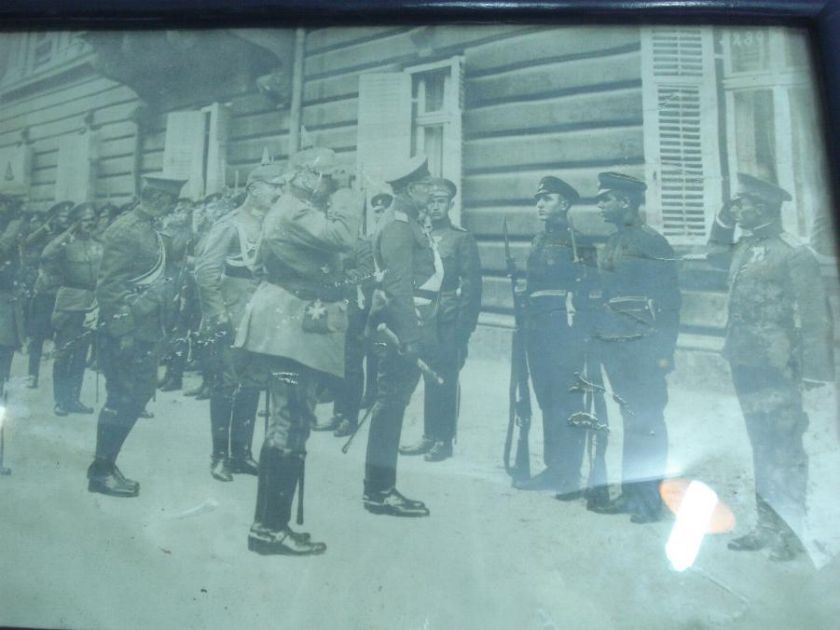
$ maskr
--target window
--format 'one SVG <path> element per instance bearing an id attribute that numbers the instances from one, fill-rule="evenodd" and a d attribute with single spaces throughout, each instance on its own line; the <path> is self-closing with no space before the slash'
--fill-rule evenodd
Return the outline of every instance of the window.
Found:
<path id="1" fill-rule="evenodd" d="M 226 173 L 225 151 L 228 109 L 217 103 L 199 110 L 174 112 L 167 115 L 167 122 L 163 162 L 163 172 L 173 177 L 178 177 L 187 180 L 182 192 L 183 196 L 198 200 L 209 194 L 221 191 L 225 187 Z"/>
<path id="2" fill-rule="evenodd" d="M 821 182 L 827 181 L 826 157 L 819 148 L 820 111 L 818 97 L 809 79 L 813 75 L 805 33 L 801 31 L 786 31 L 767 29 L 728 29 L 721 34 L 724 73 L 723 82 L 726 106 L 725 119 L 729 173 L 745 172 L 773 181 L 791 193 L 794 202 L 783 205 L 783 223 L 786 230 L 810 241 L 819 250 L 821 238 L 830 238 L 827 234 L 817 235 L 821 225 L 828 225 L 826 214 L 831 205 Z"/>
<path id="3" fill-rule="evenodd" d="M 709 224 L 721 200 L 721 182 L 719 156 L 717 98 L 711 32 L 700 27 L 692 28 L 653 27 L 644 29 L 642 40 L 644 131 L 645 141 L 646 171 L 649 188 L 645 209 L 649 223 L 659 229 L 675 243 L 694 244 L 705 242 Z"/>
<path id="4" fill-rule="evenodd" d="M 384 186 L 381 173 L 396 160 L 423 153 L 428 157 L 431 175 L 449 178 L 461 189 L 462 167 L 461 163 L 462 59 L 458 57 L 452 59 L 409 68 L 402 72 L 364 74 L 360 76 L 357 141 L 357 168 L 361 185 L 373 194 Z M 460 197 L 456 197 L 451 216 L 456 224 L 460 219 Z"/>

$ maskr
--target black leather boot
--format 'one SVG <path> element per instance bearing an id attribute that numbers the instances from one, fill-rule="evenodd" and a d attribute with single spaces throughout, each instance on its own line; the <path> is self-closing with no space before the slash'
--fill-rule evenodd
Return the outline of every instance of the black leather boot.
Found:
<path id="1" fill-rule="evenodd" d="M 89 491 L 116 497 L 135 497 L 139 495 L 139 483 L 124 477 L 114 463 L 101 458 L 95 458 L 93 462 L 88 469 L 87 474 Z"/>
<path id="2" fill-rule="evenodd" d="M 260 390 L 241 388 L 234 399 L 233 418 L 230 435 L 231 444 L 230 469 L 234 474 L 248 474 L 256 476 L 258 472 L 258 465 L 252 455 L 251 447 L 259 398 Z"/>
<path id="3" fill-rule="evenodd" d="M 233 480 L 232 474 L 229 465 L 229 457 L 228 446 L 232 399 L 223 395 L 217 395 L 210 398 L 210 412 L 212 449 L 210 470 L 212 477 L 220 481 L 229 482 Z"/>
<path id="4" fill-rule="evenodd" d="M 290 529 L 291 507 L 303 466 L 303 455 L 283 453 L 277 449 L 265 446 L 261 449 L 258 480 L 257 503 L 254 523 L 249 534 L 248 543 L 249 550 L 264 555 L 314 555 L 323 553 L 326 549 L 326 544 L 319 542 L 312 542 L 309 534 L 296 532 Z"/>

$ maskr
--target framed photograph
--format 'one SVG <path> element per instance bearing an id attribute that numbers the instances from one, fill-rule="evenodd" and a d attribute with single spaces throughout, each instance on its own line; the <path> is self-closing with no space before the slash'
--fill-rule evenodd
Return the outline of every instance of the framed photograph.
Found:
<path id="1" fill-rule="evenodd" d="M 12 627 L 127 628 L 835 628 L 839 617 L 840 417 L 836 391 L 840 312 L 835 191 L 840 169 L 840 4 L 832 1 L 476 3 L 280 2 L 82 3 L 6 0 L 0 13 L 0 623 Z"/>

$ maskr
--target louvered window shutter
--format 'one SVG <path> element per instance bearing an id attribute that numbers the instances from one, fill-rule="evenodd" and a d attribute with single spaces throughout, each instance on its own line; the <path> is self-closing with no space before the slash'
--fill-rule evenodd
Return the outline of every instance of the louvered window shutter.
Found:
<path id="1" fill-rule="evenodd" d="M 643 29 L 642 46 L 645 155 L 649 188 L 646 206 L 648 221 L 676 242 L 702 242 L 721 200 L 721 181 L 719 150 L 717 93 L 712 32 L 709 28 L 652 27 Z"/>
<path id="2" fill-rule="evenodd" d="M 162 172 L 168 176 L 188 180 L 182 190 L 182 196 L 197 199 L 203 197 L 205 187 L 204 174 L 204 164 L 207 117 L 205 113 L 200 111 L 169 112 L 167 120 Z"/>
<path id="3" fill-rule="evenodd" d="M 397 161 L 410 157 L 412 124 L 411 75 L 404 73 L 371 73 L 359 75 L 359 87 L 357 140 L 357 163 L 358 181 L 369 197 L 377 193 L 384 184 L 382 177 L 387 166 Z M 368 226 L 371 219 L 368 215 Z"/>

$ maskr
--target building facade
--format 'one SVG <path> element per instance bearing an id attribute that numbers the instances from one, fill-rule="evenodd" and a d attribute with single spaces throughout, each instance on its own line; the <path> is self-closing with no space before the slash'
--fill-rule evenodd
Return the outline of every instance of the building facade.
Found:
<path id="1" fill-rule="evenodd" d="M 0 85 L 0 151 L 4 172 L 28 184 L 32 202 L 45 204 L 65 198 L 125 201 L 134 195 L 141 174 L 163 170 L 189 178 L 185 193 L 195 198 L 244 181 L 248 171 L 266 157 L 283 162 L 296 147 L 320 144 L 337 150 L 364 189 L 377 189 L 382 168 L 395 159 L 423 152 L 429 156 L 431 170 L 460 184 L 455 218 L 477 236 L 485 275 L 483 325 L 503 329 L 510 327 L 510 295 L 501 236 L 503 217 L 507 217 L 517 259 L 524 262 L 530 238 L 538 228 L 531 197 L 541 175 L 556 174 L 576 186 L 584 197 L 574 217 L 583 231 L 604 232 L 593 203 L 598 171 L 620 170 L 646 179 L 650 187 L 645 209 L 648 222 L 667 236 L 685 258 L 682 271 L 684 305 L 682 346 L 699 350 L 717 351 L 725 315 L 724 278 L 707 268 L 699 255 L 717 210 L 729 194 L 729 175 L 742 170 L 776 181 L 794 194 L 794 202 L 786 205 L 784 226 L 824 255 L 826 274 L 835 274 L 825 151 L 821 139 L 821 113 L 805 33 L 765 28 L 623 27 L 451 26 L 325 28 L 302 31 L 236 30 L 204 32 L 112 33 L 39 33 L 4 35 L 8 67 Z"/>

